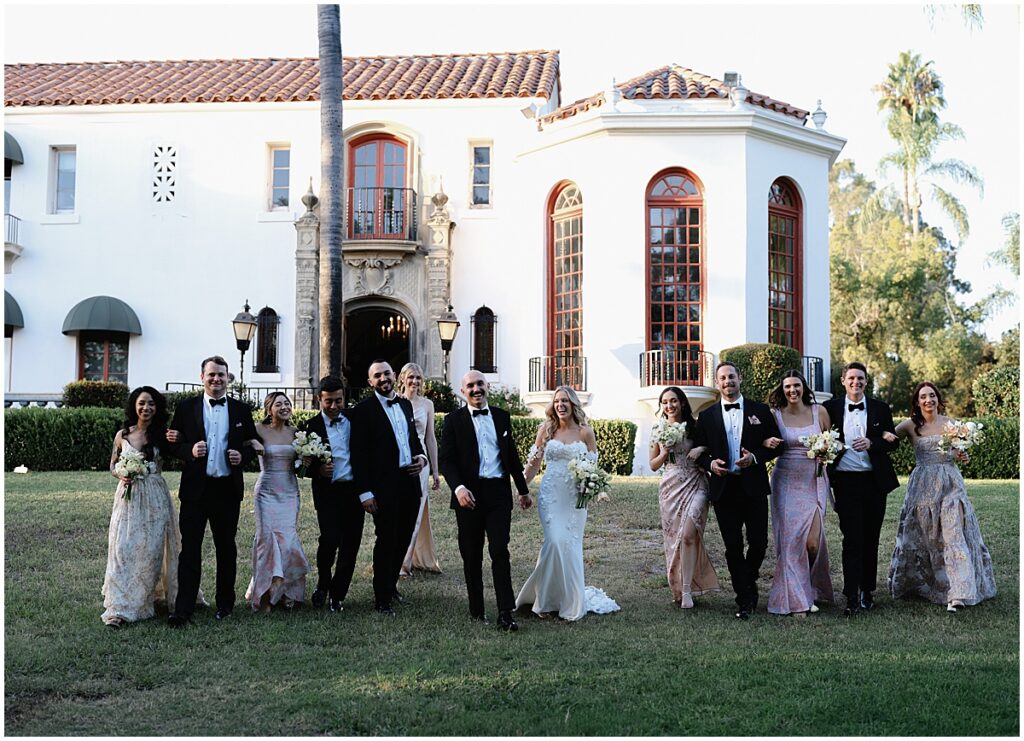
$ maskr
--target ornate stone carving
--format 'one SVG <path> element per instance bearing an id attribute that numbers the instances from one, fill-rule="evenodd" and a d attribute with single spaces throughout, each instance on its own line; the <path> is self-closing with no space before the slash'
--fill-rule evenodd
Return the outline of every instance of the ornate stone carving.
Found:
<path id="1" fill-rule="evenodd" d="M 294 377 L 293 381 L 296 386 L 314 385 L 319 377 L 319 328 L 318 305 L 319 247 L 319 220 L 314 210 L 318 200 L 311 191 L 302 199 L 308 210 L 294 223 L 297 232 L 296 265 Z"/>
<path id="2" fill-rule="evenodd" d="M 395 292 L 391 268 L 402 263 L 402 257 L 384 257 L 377 255 L 363 255 L 358 257 L 346 258 L 345 263 L 356 270 L 353 273 L 355 282 L 353 287 L 355 295 L 370 295 L 393 296 Z"/>

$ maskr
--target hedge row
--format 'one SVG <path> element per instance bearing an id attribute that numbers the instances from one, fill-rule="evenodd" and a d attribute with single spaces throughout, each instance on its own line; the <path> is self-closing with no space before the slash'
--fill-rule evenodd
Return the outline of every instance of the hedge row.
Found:
<path id="1" fill-rule="evenodd" d="M 969 479 L 1020 479 L 1020 418 L 1008 418 L 981 417 L 973 419 L 984 424 L 985 440 L 981 445 L 969 451 L 970 463 L 960 466 L 963 476 Z M 908 475 L 914 466 L 915 459 L 913 447 L 909 440 L 903 440 L 898 448 L 891 456 L 897 474 L 903 476 Z M 896 419 L 896 425 L 902 420 Z"/>

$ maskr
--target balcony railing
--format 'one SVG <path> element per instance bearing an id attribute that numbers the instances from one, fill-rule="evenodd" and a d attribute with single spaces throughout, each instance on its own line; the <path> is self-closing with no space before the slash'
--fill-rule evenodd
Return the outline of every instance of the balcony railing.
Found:
<path id="1" fill-rule="evenodd" d="M 234 389 L 229 390 L 228 394 L 234 398 L 253 403 L 260 409 L 266 395 L 275 391 L 281 391 L 288 395 L 295 409 L 319 409 L 316 389 L 308 387 L 290 387 L 278 386 L 258 387 L 246 386 L 241 393 Z M 194 392 L 202 390 L 203 386 L 195 383 L 169 382 L 165 384 L 165 391 L 172 392 Z M 168 411 L 173 415 L 173 410 Z"/>
<path id="2" fill-rule="evenodd" d="M 569 386 L 577 391 L 587 391 L 587 357 L 579 355 L 536 356 L 529 360 L 529 392 L 551 391 L 560 386 Z"/>
<path id="3" fill-rule="evenodd" d="M 825 388 L 823 371 L 824 365 L 822 358 L 811 356 L 802 356 L 802 362 L 804 375 L 812 392 L 823 392 L 829 390 Z"/>
<path id="4" fill-rule="evenodd" d="M 374 239 L 416 241 L 417 230 L 416 215 L 416 192 L 407 188 L 368 187 L 347 189 L 348 240 Z"/>
<path id="5" fill-rule="evenodd" d="M 715 356 L 711 352 L 695 350 L 651 350 L 639 354 L 640 383 L 643 387 L 675 385 L 682 386 L 713 386 Z"/>
<path id="6" fill-rule="evenodd" d="M 18 240 L 20 223 L 20 219 L 12 214 L 4 213 L 5 231 L 5 242 L 12 244 L 20 244 Z"/>

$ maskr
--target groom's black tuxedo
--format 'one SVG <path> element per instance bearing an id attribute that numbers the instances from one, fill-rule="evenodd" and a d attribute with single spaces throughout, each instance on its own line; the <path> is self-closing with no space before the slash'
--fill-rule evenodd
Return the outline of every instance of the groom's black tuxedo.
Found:
<path id="1" fill-rule="evenodd" d="M 201 580 L 201 546 L 208 521 L 216 548 L 216 603 L 218 611 L 230 612 L 234 606 L 237 551 L 235 542 L 241 502 L 243 498 L 243 469 L 255 456 L 255 451 L 244 443 L 257 437 L 252 415 L 248 405 L 226 396 L 227 448 L 241 453 L 241 464 L 232 466 L 228 461 L 229 476 L 215 479 L 207 475 L 208 457 L 195 458 L 191 452 L 196 442 L 207 440 L 204 419 L 205 395 L 179 402 L 169 427 L 179 432 L 179 442 L 167 445 L 168 450 L 183 461 L 184 465 L 179 488 L 181 547 L 178 569 L 179 586 L 174 613 L 183 618 L 190 616 L 194 608 Z"/>
<path id="2" fill-rule="evenodd" d="M 486 536 L 490 558 L 499 614 L 515 609 L 515 598 L 511 582 L 510 558 L 508 549 L 513 501 L 509 475 L 521 495 L 527 495 L 529 490 L 522 472 L 522 465 L 513 438 L 509 413 L 504 410 L 490 406 L 488 416 L 492 420 L 497 442 L 498 457 L 506 475 L 499 478 L 481 479 L 480 474 L 480 448 L 470 407 L 464 407 L 447 415 L 443 428 L 439 452 L 439 468 L 452 492 L 451 506 L 456 512 L 460 553 L 463 561 L 471 615 L 480 618 L 484 617 L 484 601 L 482 571 L 483 549 Z M 476 503 L 474 509 L 462 508 L 454 492 L 463 485 L 472 493 Z"/>

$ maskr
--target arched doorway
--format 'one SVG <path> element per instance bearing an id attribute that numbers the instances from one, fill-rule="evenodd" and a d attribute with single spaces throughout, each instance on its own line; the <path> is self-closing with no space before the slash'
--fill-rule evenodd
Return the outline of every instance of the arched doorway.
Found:
<path id="1" fill-rule="evenodd" d="M 397 375 L 403 365 L 410 361 L 410 345 L 413 329 L 410 318 L 396 307 L 369 306 L 347 309 L 346 356 L 345 376 L 350 388 L 354 390 L 365 388 L 367 384 L 368 368 L 375 359 L 383 359 L 389 362 Z"/>

